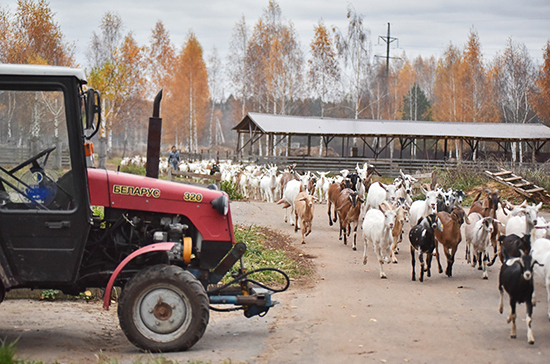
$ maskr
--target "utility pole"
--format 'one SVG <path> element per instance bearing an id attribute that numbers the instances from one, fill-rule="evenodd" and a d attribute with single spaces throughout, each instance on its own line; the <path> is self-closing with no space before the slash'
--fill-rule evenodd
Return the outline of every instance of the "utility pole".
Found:
<path id="1" fill-rule="evenodd" d="M 392 37 L 390 35 L 390 24 L 388 21 L 387 36 L 379 36 L 379 39 L 382 39 L 385 43 L 386 41 L 386 77 L 388 77 L 389 73 L 389 59 L 395 57 L 390 57 L 390 44 L 393 42 L 398 40 L 398 38 Z"/>

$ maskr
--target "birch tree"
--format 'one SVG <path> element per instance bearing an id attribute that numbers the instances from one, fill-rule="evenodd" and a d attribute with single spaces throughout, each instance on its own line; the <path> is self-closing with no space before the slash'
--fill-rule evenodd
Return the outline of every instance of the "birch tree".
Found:
<path id="1" fill-rule="evenodd" d="M 249 38 L 249 30 L 246 24 L 244 14 L 239 21 L 235 24 L 229 46 L 229 53 L 226 66 L 229 84 L 231 90 L 234 94 L 236 99 L 240 100 L 241 104 L 241 119 L 246 115 L 246 104 L 249 97 L 250 89 L 249 85 L 250 79 L 250 68 L 247 63 L 247 53 Z"/>
<path id="2" fill-rule="evenodd" d="M 504 122 L 509 123 L 525 123 L 530 122 L 534 115 L 530 98 L 532 87 L 535 81 L 535 75 L 536 71 L 532 60 L 525 44 L 516 42 L 509 38 L 503 54 L 497 56 L 495 60 L 496 87 L 498 94 L 497 98 Z M 523 156 L 522 143 L 517 144 L 515 142 L 512 146 L 512 158 L 515 162 L 519 151 L 519 163 L 523 162 Z"/>
<path id="3" fill-rule="evenodd" d="M 221 61 L 218 55 L 218 50 L 214 47 L 208 59 L 208 82 L 210 93 L 210 109 L 208 133 L 208 142 L 209 146 L 212 146 L 218 142 L 217 137 L 221 131 L 221 124 L 218 129 L 219 119 L 219 113 L 215 112 L 217 111 L 216 105 L 223 99 L 223 75 L 221 65 Z"/>
<path id="4" fill-rule="evenodd" d="M 536 69 L 525 44 L 516 42 L 509 38 L 503 54 L 499 55 L 495 58 L 495 71 L 499 105 L 502 113 L 503 121 L 509 123 L 528 123 L 533 116 L 530 98 L 532 87 L 535 81 Z"/>
<path id="5" fill-rule="evenodd" d="M 327 29 L 322 21 L 314 26 L 315 36 L 311 43 L 310 48 L 311 57 L 308 61 L 309 69 L 309 82 L 310 88 L 314 96 L 319 97 L 321 104 L 321 117 L 325 117 L 325 103 L 330 100 L 335 100 L 339 90 L 340 72 L 333 40 L 330 37 Z"/>
<path id="6" fill-rule="evenodd" d="M 337 27 L 333 27 L 337 49 L 340 56 L 343 60 L 346 67 L 350 67 L 351 74 L 349 78 L 350 96 L 353 106 L 354 119 L 358 119 L 361 111 L 360 105 L 361 99 L 361 92 L 368 78 L 371 52 L 370 37 L 370 31 L 364 28 L 363 21 L 364 15 L 356 13 L 353 7 L 349 4 L 347 15 L 349 21 L 347 34 L 343 34 Z"/>

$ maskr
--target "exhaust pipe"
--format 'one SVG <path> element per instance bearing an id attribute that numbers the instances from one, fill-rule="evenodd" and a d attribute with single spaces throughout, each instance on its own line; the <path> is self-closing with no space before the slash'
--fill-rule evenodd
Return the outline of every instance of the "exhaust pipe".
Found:
<path id="1" fill-rule="evenodd" d="M 146 177 L 158 178 L 159 170 L 160 150 L 161 144 L 162 122 L 162 118 L 160 118 L 160 104 L 162 97 L 163 89 L 155 96 L 153 107 L 153 115 L 149 119 L 147 150 L 146 173 Z"/>

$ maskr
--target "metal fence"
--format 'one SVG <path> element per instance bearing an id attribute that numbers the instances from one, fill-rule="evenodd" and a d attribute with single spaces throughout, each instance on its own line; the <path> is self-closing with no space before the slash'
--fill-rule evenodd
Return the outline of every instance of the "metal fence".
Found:
<path id="1" fill-rule="evenodd" d="M 272 163 L 280 166 L 285 165 L 296 164 L 297 171 L 328 171 L 335 174 L 339 174 L 342 169 L 354 170 L 357 164 L 362 167 L 363 163 L 367 162 L 374 165 L 383 176 L 397 177 L 400 170 L 408 174 L 426 173 L 431 172 L 436 169 L 453 169 L 462 168 L 475 169 L 482 173 L 486 170 L 494 171 L 500 168 L 509 169 L 516 171 L 520 171 L 528 169 L 537 170 L 543 169 L 548 173 L 550 170 L 550 163 L 516 163 L 508 161 L 490 160 L 468 161 L 444 160 L 380 159 L 375 160 L 369 159 L 346 157 L 348 158 L 332 157 L 308 157 L 293 156 L 289 157 L 258 157 L 241 161 L 247 163 L 267 164 Z"/>

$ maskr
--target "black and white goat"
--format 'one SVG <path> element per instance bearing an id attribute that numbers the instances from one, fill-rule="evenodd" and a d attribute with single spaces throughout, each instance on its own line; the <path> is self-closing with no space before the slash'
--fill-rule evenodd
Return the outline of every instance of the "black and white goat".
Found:
<path id="1" fill-rule="evenodd" d="M 519 257 L 510 257 L 505 249 L 503 249 L 505 260 L 501 267 L 498 286 L 500 294 L 499 312 L 503 314 L 503 294 L 505 289 L 508 294 L 510 299 L 510 314 L 507 320 L 507 323 L 513 322 L 510 335 L 511 338 L 516 338 L 516 303 L 526 303 L 526 308 L 527 339 L 529 344 L 534 344 L 535 341 L 531 326 L 532 321 L 533 299 L 534 286 L 533 281 L 533 266 L 538 262 L 532 258 L 531 254 L 524 254 L 522 250 Z"/>
<path id="2" fill-rule="evenodd" d="M 442 225 L 436 214 L 431 214 L 422 218 L 419 223 L 412 228 L 409 233 L 410 247 L 412 270 L 412 281 L 416 281 L 415 270 L 415 256 L 417 253 L 420 264 L 420 274 L 419 281 L 423 282 L 424 271 L 427 271 L 427 276 L 431 277 L 431 264 L 435 242 L 434 231 L 437 229 L 442 230 Z M 426 254 L 426 263 L 425 265 L 423 255 Z"/>

